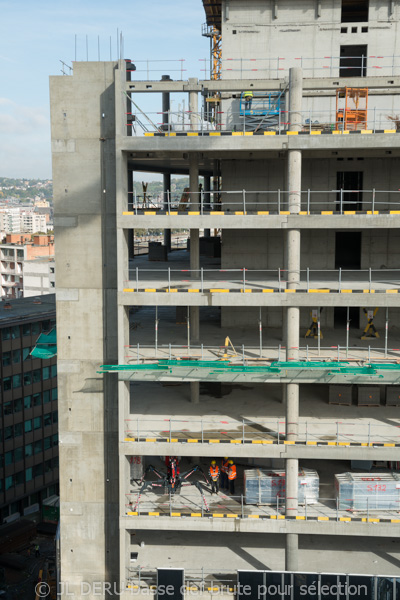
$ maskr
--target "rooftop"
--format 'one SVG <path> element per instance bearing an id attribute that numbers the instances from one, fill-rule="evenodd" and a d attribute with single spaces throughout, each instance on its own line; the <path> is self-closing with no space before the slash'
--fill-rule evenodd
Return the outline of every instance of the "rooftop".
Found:
<path id="1" fill-rule="evenodd" d="M 11 324 L 14 322 L 23 321 L 36 320 L 44 316 L 55 315 L 56 308 L 55 303 L 55 294 L 48 294 L 44 295 L 25 298 L 7 300 L 0 303 L 0 328 Z"/>

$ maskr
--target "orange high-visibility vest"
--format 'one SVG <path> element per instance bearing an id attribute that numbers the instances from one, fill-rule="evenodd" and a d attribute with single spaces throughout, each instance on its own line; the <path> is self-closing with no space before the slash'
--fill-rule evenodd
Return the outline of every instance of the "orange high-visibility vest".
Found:
<path id="1" fill-rule="evenodd" d="M 212 479 L 217 478 L 219 475 L 219 468 L 216 464 L 216 466 L 210 466 L 209 471 L 209 473 Z"/>
<path id="2" fill-rule="evenodd" d="M 230 465 L 230 467 L 228 473 L 228 478 L 229 480 L 233 480 L 236 479 L 237 475 L 236 469 L 236 465 Z"/>
<path id="3" fill-rule="evenodd" d="M 221 469 L 222 472 L 224 473 L 228 473 L 229 467 L 229 465 L 228 460 L 222 460 Z"/>

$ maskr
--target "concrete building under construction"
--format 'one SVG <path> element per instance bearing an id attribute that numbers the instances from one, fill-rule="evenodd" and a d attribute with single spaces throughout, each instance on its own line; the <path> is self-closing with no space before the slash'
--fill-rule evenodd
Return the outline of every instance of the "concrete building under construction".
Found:
<path id="1" fill-rule="evenodd" d="M 400 0 L 203 0 L 206 20 L 202 33 L 210 38 L 210 78 L 140 80 L 131 61 L 74 63 L 73 76 L 51 77 L 52 146 L 55 214 L 61 515 L 61 579 L 77 594 L 83 582 L 116 582 L 126 596 L 151 584 L 157 567 L 184 567 L 195 582 L 227 581 L 239 569 L 346 572 L 391 575 L 398 570 L 398 560 L 382 557 L 379 547 L 391 548 L 400 531 L 398 499 L 384 479 L 396 480 L 399 455 L 399 335 L 400 203 L 398 174 L 400 163 L 400 57 L 396 54 L 400 16 Z M 238 476 L 233 496 L 222 490 L 215 495 L 200 476 L 214 458 L 219 466 L 224 456 L 235 461 Z M 282 473 L 275 503 L 249 502 L 250 471 Z M 163 201 L 154 203 L 134 191 L 135 174 L 143 171 L 163 174 Z M 134 256 L 134 230 L 163 228 L 165 244 L 151 248 L 148 256 Z M 167 484 L 165 457 L 178 456 L 184 483 L 193 483 L 173 494 Z M 340 493 L 341 481 L 367 482 L 363 502 L 344 506 Z M 159 95 L 163 123 L 140 130 L 149 95 Z M 170 251 L 172 229 L 191 230 L 187 251 Z M 305 491 L 308 470 L 319 473 L 319 499 L 311 502 Z M 172 175 L 188 175 L 189 188 L 176 198 L 170 184 Z M 182 119 L 170 110 L 172 94 L 187 98 Z"/>

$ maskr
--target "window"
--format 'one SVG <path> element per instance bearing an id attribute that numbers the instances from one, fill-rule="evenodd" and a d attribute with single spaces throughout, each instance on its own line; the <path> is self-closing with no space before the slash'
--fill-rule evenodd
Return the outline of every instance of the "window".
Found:
<path id="1" fill-rule="evenodd" d="M 22 250 L 17 250 L 17 258 L 23 258 L 24 256 L 24 251 Z"/>
<path id="2" fill-rule="evenodd" d="M 42 425 L 42 421 L 41 417 L 37 417 L 35 418 L 34 419 L 34 430 L 40 429 Z"/>
<path id="3" fill-rule="evenodd" d="M 22 397 L 18 399 L 14 400 L 14 413 L 18 413 L 18 412 L 22 411 L 23 405 Z"/>
<path id="4" fill-rule="evenodd" d="M 42 395 L 43 397 L 43 404 L 50 402 L 50 390 L 45 390 Z"/>
<path id="5" fill-rule="evenodd" d="M 30 355 L 31 350 L 30 347 L 26 347 L 28 348 L 23 348 L 22 353 L 23 361 L 24 361 L 31 358 Z"/>
<path id="6" fill-rule="evenodd" d="M 32 430 L 32 421 L 31 419 L 24 421 L 24 427 L 25 433 L 31 432 Z"/>
<path id="7" fill-rule="evenodd" d="M 15 483 L 16 485 L 20 485 L 24 483 L 24 473 L 25 472 L 21 471 L 15 474 Z"/>
<path id="8" fill-rule="evenodd" d="M 43 463 L 41 463 L 39 464 L 34 466 L 33 469 L 33 476 L 35 477 L 43 475 Z"/>
<path id="9" fill-rule="evenodd" d="M 3 387 L 4 391 L 8 391 L 11 390 L 11 377 L 6 377 L 4 378 L 3 379 Z"/>
<path id="10" fill-rule="evenodd" d="M 58 434 L 54 434 L 52 437 L 52 445 L 54 446 L 58 445 Z"/>
<path id="11" fill-rule="evenodd" d="M 12 360 L 13 364 L 16 364 L 21 362 L 21 350 L 19 349 L 15 349 L 17 350 L 13 350 L 12 356 Z"/>
<path id="12" fill-rule="evenodd" d="M 51 471 L 52 469 L 52 460 L 50 459 L 46 461 L 45 460 L 44 467 L 45 473 L 47 473 Z"/>
<path id="13" fill-rule="evenodd" d="M 15 462 L 17 462 L 24 459 L 24 449 L 23 447 L 19 447 L 14 450 L 14 458 Z"/>
<path id="14" fill-rule="evenodd" d="M 43 367 L 42 372 L 42 376 L 43 380 L 48 380 L 50 376 L 50 367 Z"/>
<path id="15" fill-rule="evenodd" d="M 17 375 L 13 375 L 12 380 L 12 386 L 14 389 L 17 388 L 21 387 L 21 374 L 15 374 Z"/>
<path id="16" fill-rule="evenodd" d="M 341 21 L 342 23 L 351 22 L 368 22 L 369 0 L 342 0 L 342 10 Z"/>
<path id="17" fill-rule="evenodd" d="M 58 469 L 59 467 L 59 457 L 57 456 L 52 459 L 53 469 Z"/>
<path id="18" fill-rule="evenodd" d="M 25 372 L 23 376 L 23 380 L 24 386 L 31 385 L 32 381 L 32 374 L 29 370 L 28 372 Z"/>
<path id="19" fill-rule="evenodd" d="M 8 366 L 11 364 L 11 352 L 3 352 L 2 359 L 2 363 L 3 367 Z"/>
<path id="20" fill-rule="evenodd" d="M 33 383 L 37 383 L 41 381 L 41 370 L 39 369 L 37 369 L 32 372 L 33 376 Z"/>
<path id="21" fill-rule="evenodd" d="M 13 427 L 11 426 L 9 426 L 4 428 L 4 439 L 5 441 L 9 440 L 13 438 Z"/>
<path id="22" fill-rule="evenodd" d="M 11 338 L 14 339 L 18 339 L 20 336 L 20 330 L 19 326 L 15 326 L 11 327 Z"/>
<path id="23" fill-rule="evenodd" d="M 25 472 L 25 478 L 26 482 L 27 482 L 31 481 L 33 476 L 33 472 L 32 468 L 27 468 Z"/>
<path id="24" fill-rule="evenodd" d="M 13 411 L 12 408 L 12 402 L 5 402 L 3 406 L 4 415 L 7 416 L 7 415 L 11 415 Z"/>
<path id="25" fill-rule="evenodd" d="M 41 404 L 41 394 L 39 393 L 37 394 L 35 394 L 32 396 L 33 400 L 33 406 L 40 406 Z"/>
<path id="26" fill-rule="evenodd" d="M 24 397 L 24 408 L 27 409 L 31 408 L 32 406 L 32 399 L 30 395 Z"/>
<path id="27" fill-rule="evenodd" d="M 23 424 L 21 423 L 17 423 L 19 424 L 14 425 L 14 436 L 15 438 L 21 436 L 22 436 L 23 432 Z"/>
<path id="28" fill-rule="evenodd" d="M 22 325 L 22 335 L 25 336 L 29 336 L 31 333 L 31 328 L 30 324 L 26 324 Z"/>
<path id="29" fill-rule="evenodd" d="M 14 460 L 13 453 L 13 451 L 10 451 L 5 453 L 5 466 L 12 464 Z"/>
<path id="30" fill-rule="evenodd" d="M 44 415 L 44 427 L 49 426 L 52 424 L 51 413 Z"/>
<path id="31" fill-rule="evenodd" d="M 1 330 L 2 340 L 5 341 L 10 339 L 10 328 L 8 327 Z"/>
<path id="32" fill-rule="evenodd" d="M 339 77 L 365 77 L 367 74 L 367 45 L 344 45 L 340 47 L 340 60 Z"/>
<path id="33" fill-rule="evenodd" d="M 26 444 L 25 447 L 25 457 L 29 457 L 33 455 L 33 448 L 32 444 Z"/>
<path id="34" fill-rule="evenodd" d="M 44 438 L 44 450 L 47 450 L 51 448 L 52 446 L 51 440 L 52 440 L 51 436 Z"/>
<path id="35" fill-rule="evenodd" d="M 57 376 L 57 365 L 52 365 L 51 368 L 51 376 L 52 378 Z"/>
<path id="36" fill-rule="evenodd" d="M 46 331 L 45 332 L 50 330 L 50 320 L 46 320 L 42 322 L 42 331 Z"/>
<path id="37" fill-rule="evenodd" d="M 57 388 L 53 388 L 51 391 L 51 397 L 52 401 L 57 400 L 58 396 L 58 392 Z"/>
<path id="38" fill-rule="evenodd" d="M 10 476 L 5 478 L 5 491 L 12 488 L 14 484 L 14 480 L 13 476 Z"/>
<path id="39" fill-rule="evenodd" d="M 58 423 L 58 411 L 55 411 L 52 413 L 53 417 L 53 423 Z"/>
<path id="40" fill-rule="evenodd" d="M 34 453 L 35 455 L 42 452 L 42 440 L 37 440 L 39 441 L 34 442 Z"/>
<path id="41" fill-rule="evenodd" d="M 36 323 L 32 323 L 31 330 L 32 328 L 32 335 L 38 335 L 40 332 L 40 323 L 38 322 Z"/>

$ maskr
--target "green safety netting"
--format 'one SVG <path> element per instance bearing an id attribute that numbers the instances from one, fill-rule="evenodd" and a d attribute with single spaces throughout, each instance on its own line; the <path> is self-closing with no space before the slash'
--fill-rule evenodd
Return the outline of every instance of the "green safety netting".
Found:
<path id="1" fill-rule="evenodd" d="M 269 365 L 262 365 L 250 366 L 218 361 L 184 360 L 160 360 L 156 363 L 152 364 L 106 365 L 102 365 L 98 373 L 105 373 L 127 371 L 171 371 L 175 368 L 183 368 L 188 367 L 210 371 L 214 374 L 219 372 L 246 373 L 258 373 L 282 375 L 289 372 L 301 370 L 307 372 L 316 372 L 321 371 L 326 372 L 330 375 L 337 374 L 342 374 L 360 376 L 373 376 L 382 377 L 381 371 L 390 372 L 388 371 L 400 372 L 400 364 L 395 364 L 375 363 L 371 364 L 355 365 L 346 361 L 342 362 L 322 361 L 311 362 L 305 361 L 273 362 Z"/>
<path id="2" fill-rule="evenodd" d="M 54 327 L 48 334 L 43 333 L 37 338 L 36 344 L 31 353 L 32 356 L 37 358 L 44 359 L 48 359 L 53 357 L 57 355 L 57 343 L 56 330 Z"/>

